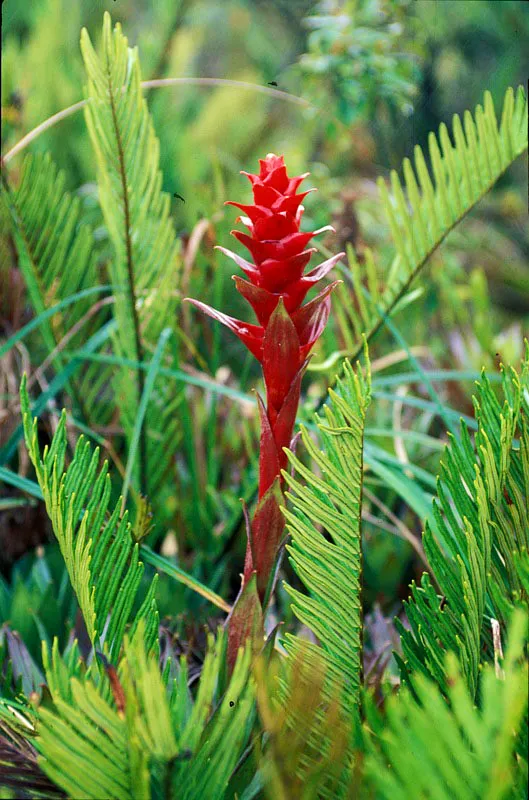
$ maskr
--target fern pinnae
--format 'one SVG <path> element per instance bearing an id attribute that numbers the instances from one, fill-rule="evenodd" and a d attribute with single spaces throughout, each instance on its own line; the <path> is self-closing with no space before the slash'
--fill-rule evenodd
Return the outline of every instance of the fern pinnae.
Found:
<path id="1" fill-rule="evenodd" d="M 529 539 L 529 526 L 522 521 L 527 515 L 527 479 L 524 475 L 522 449 L 516 444 L 523 395 L 529 385 L 529 361 L 527 353 L 520 374 L 511 368 L 502 367 L 502 382 L 505 401 L 500 404 L 484 372 L 478 385 L 474 405 L 478 428 L 473 447 L 466 425 L 462 424 L 461 438 L 451 436 L 441 463 L 438 494 L 433 510 L 441 541 L 436 540 L 428 523 L 423 536 L 424 550 L 446 600 L 443 610 L 424 578 L 422 589 L 412 585 L 412 597 L 406 605 L 412 632 L 405 632 L 400 625 L 405 661 L 401 663 L 403 677 L 413 685 L 414 673 L 421 671 L 435 679 L 446 694 L 448 687 L 439 665 L 433 667 L 438 651 L 455 650 L 459 655 L 466 684 L 472 696 L 477 693 L 479 676 L 483 662 L 492 659 L 492 642 L 487 619 L 492 616 L 505 626 L 515 606 L 524 602 L 523 587 L 523 561 Z"/>
<path id="2" fill-rule="evenodd" d="M 144 357 L 156 344 L 164 328 L 174 325 L 176 302 L 174 290 L 178 282 L 177 242 L 170 217 L 169 197 L 161 191 L 162 177 L 159 168 L 159 145 L 141 88 L 138 49 L 131 49 L 118 23 L 113 30 L 108 12 L 104 18 L 101 58 L 96 54 L 86 30 L 81 34 L 81 47 L 88 77 L 85 117 L 96 157 L 100 203 L 115 253 L 110 265 L 113 284 L 126 287 L 126 291 L 116 294 L 115 312 L 118 323 L 115 339 L 118 355 L 138 364 L 130 381 L 130 370 L 120 369 L 115 376 L 115 391 L 123 397 L 120 406 L 123 425 L 130 445 L 138 408 L 144 393 L 146 379 L 143 372 Z M 164 425 L 167 420 L 149 408 L 141 429 L 138 446 L 131 449 L 137 454 L 133 469 L 134 482 L 143 494 L 157 491 L 151 481 L 149 434 L 149 423 L 162 431 L 166 445 L 163 451 L 164 462 L 169 461 L 176 445 L 174 426 Z M 160 389 L 164 396 L 164 407 L 171 405 L 170 388 L 166 385 Z"/>
<path id="3" fill-rule="evenodd" d="M 398 172 L 392 170 L 390 178 L 391 191 L 381 177 L 377 182 L 383 207 L 389 225 L 396 254 L 384 279 L 385 290 L 374 292 L 370 283 L 371 300 L 367 319 L 360 302 L 358 312 L 345 298 L 346 288 L 337 291 L 337 299 L 344 308 L 356 343 L 349 354 L 354 360 L 362 351 L 359 331 L 365 333 L 368 340 L 377 332 L 395 310 L 432 254 L 455 226 L 475 206 L 509 166 L 527 147 L 527 102 L 523 87 L 519 87 L 515 96 L 512 89 L 507 90 L 504 98 L 500 127 L 497 121 L 491 96 L 486 91 L 483 107 L 478 104 L 474 117 L 466 110 L 462 122 L 455 114 L 452 126 L 452 141 L 446 124 L 441 124 L 437 137 L 432 131 L 427 139 L 431 168 L 427 167 L 422 149 L 415 145 L 413 164 L 408 158 L 403 161 L 403 172 L 407 195 L 406 199 Z M 349 256 L 352 283 L 358 297 L 355 257 Z"/>
<path id="4" fill-rule="evenodd" d="M 425 225 L 424 214 L 425 209 L 421 206 L 419 190 L 413 169 L 409 159 L 405 158 L 403 162 L 403 170 L 406 186 L 407 193 L 411 203 L 415 207 L 420 210 L 416 218 L 416 231 L 420 240 L 419 244 L 422 251 L 426 251 L 428 244 L 428 233 Z"/>
<path id="5" fill-rule="evenodd" d="M 369 365 L 364 373 L 359 365 L 356 372 L 346 363 L 343 378 L 339 380 L 335 391 L 330 391 L 329 404 L 325 408 L 325 421 L 316 416 L 315 421 L 323 442 L 323 450 L 318 449 L 303 427 L 300 434 L 309 455 L 321 473 L 320 478 L 289 451 L 288 458 L 295 475 L 283 474 L 288 487 L 287 497 L 292 507 L 283 510 L 292 539 L 287 548 L 292 565 L 310 594 L 306 595 L 286 585 L 293 602 L 293 611 L 300 621 L 311 629 L 318 638 L 328 674 L 327 692 L 333 693 L 332 685 L 345 681 L 343 700 L 346 708 L 355 708 L 361 680 L 362 615 L 361 606 L 361 555 L 360 534 L 363 430 L 370 389 Z M 291 655 L 299 654 L 305 645 L 296 636 L 286 635 L 285 646 Z M 323 525 L 328 534 L 328 541 L 320 534 L 319 525 Z"/>
<path id="6" fill-rule="evenodd" d="M 449 179 L 449 193 L 451 206 L 455 207 L 457 215 L 461 217 L 462 211 L 462 205 L 460 187 L 460 182 L 456 174 L 456 158 L 448 132 L 446 124 L 442 123 L 439 129 L 439 137 L 442 149 L 443 159 L 447 166 L 447 172 Z"/>
<path id="7" fill-rule="evenodd" d="M 372 303 L 377 303 L 379 298 L 379 292 L 378 277 L 376 272 L 376 268 L 372 250 L 370 248 L 366 248 L 365 255 L 365 265 L 368 287 Z"/>
<path id="8" fill-rule="evenodd" d="M 126 626 L 130 620 L 133 604 L 138 593 L 144 566 L 138 559 L 138 545 L 133 542 L 130 524 L 126 513 L 120 518 L 119 503 L 110 510 L 110 479 L 106 463 L 98 472 L 99 454 L 97 448 L 93 453 L 89 443 L 79 438 L 71 464 L 65 470 L 66 434 L 66 415 L 64 410 L 50 447 L 41 454 L 37 437 L 37 419 L 32 422 L 25 377 L 21 386 L 21 404 L 26 442 L 59 546 L 93 646 L 106 646 L 112 659 L 117 658 L 122 644 Z M 144 603 L 141 610 L 146 622 L 146 637 L 155 645 L 153 634 L 157 631 L 157 613 L 152 591 L 148 591 L 149 603 Z"/>
<path id="9" fill-rule="evenodd" d="M 425 216 L 427 220 L 427 239 L 426 246 L 428 246 L 428 242 L 438 236 L 437 219 L 437 215 L 435 209 L 435 193 L 430 175 L 422 149 L 417 145 L 414 146 L 414 162 L 424 203 Z M 412 166 L 410 160 L 410 171 L 412 171 Z"/>
<path id="10" fill-rule="evenodd" d="M 466 145 L 461 120 L 458 114 L 454 114 L 452 121 L 452 127 L 455 144 L 455 148 L 458 159 L 458 166 L 462 168 L 461 174 L 462 176 L 462 185 L 463 203 L 466 204 L 471 196 L 471 180 L 468 159 L 463 156 Z"/>

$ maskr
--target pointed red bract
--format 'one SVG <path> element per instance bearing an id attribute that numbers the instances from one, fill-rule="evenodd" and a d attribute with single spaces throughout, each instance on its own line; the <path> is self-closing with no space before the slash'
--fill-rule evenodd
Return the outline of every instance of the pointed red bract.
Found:
<path id="1" fill-rule="evenodd" d="M 299 369 L 299 359 L 300 345 L 294 324 L 283 303 L 281 297 L 279 303 L 270 318 L 264 334 L 263 343 L 263 373 L 267 390 L 268 411 L 272 424 L 275 416 L 280 409 L 294 377 Z"/>
<path id="2" fill-rule="evenodd" d="M 257 591 L 257 581 L 255 571 L 246 581 L 244 580 L 227 622 L 228 630 L 227 658 L 228 672 L 232 674 L 240 648 L 244 646 L 249 639 L 252 643 L 252 648 L 255 654 L 258 654 L 264 643 L 263 616 L 261 603 Z"/>
<path id="3" fill-rule="evenodd" d="M 279 475 L 261 498 L 255 511 L 251 526 L 251 540 L 247 549 L 244 573 L 244 577 L 247 581 L 254 570 L 256 572 L 257 586 L 259 597 L 262 603 L 277 554 L 279 545 L 284 528 L 284 519 L 281 509 L 283 499 Z"/>

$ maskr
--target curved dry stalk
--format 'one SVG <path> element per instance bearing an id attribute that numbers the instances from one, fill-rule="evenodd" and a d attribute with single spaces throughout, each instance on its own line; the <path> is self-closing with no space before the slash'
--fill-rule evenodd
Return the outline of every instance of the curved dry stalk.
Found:
<path id="1" fill-rule="evenodd" d="M 395 432 L 394 440 L 395 446 L 395 450 L 398 460 L 404 465 L 409 464 L 410 462 L 402 436 L 400 435 L 402 431 L 402 413 L 404 405 L 403 400 L 399 400 L 394 403 L 392 414 L 392 421 Z M 403 398 L 407 395 L 409 387 L 406 383 L 397 388 L 396 393 L 399 398 Z M 410 470 L 405 468 L 403 473 L 412 480 L 414 475 Z"/>
<path id="2" fill-rule="evenodd" d="M 203 78 L 167 78 L 144 81 L 140 84 L 144 89 L 168 87 L 178 85 L 221 86 L 229 86 L 240 89 L 256 91 L 274 97 L 308 108 L 313 106 L 309 101 L 281 90 L 247 82 L 228 79 L 201 77 Z M 11 159 L 22 151 L 43 133 L 64 119 L 74 114 L 85 106 L 89 101 L 84 99 L 58 112 L 45 120 L 29 132 L 12 147 L 0 160 L 2 166 L 8 163 Z"/>
<path id="3" fill-rule="evenodd" d="M 430 574 L 431 570 L 421 542 L 403 522 L 375 495 L 364 485 L 363 492 L 365 497 L 382 511 L 382 512 L 395 527 L 395 534 L 409 542 Z"/>
<path id="4" fill-rule="evenodd" d="M 28 379 L 28 388 L 31 388 L 34 382 L 39 380 L 58 353 L 64 350 L 70 340 L 74 337 L 87 321 L 97 313 L 101 308 L 114 302 L 114 296 L 109 296 L 95 303 L 69 330 L 58 343 L 54 349 L 47 357 L 34 373 Z"/>

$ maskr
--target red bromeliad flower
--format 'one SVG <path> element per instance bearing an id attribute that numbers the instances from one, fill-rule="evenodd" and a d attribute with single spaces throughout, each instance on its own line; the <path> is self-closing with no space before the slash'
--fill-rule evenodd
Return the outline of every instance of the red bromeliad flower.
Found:
<path id="1" fill-rule="evenodd" d="M 300 394 L 301 382 L 308 360 L 308 354 L 324 329 L 330 310 L 330 294 L 339 281 L 329 284 L 308 303 L 302 305 L 308 291 L 327 274 L 344 254 L 340 252 L 305 275 L 304 270 L 316 248 L 307 248 L 312 236 L 333 228 L 329 226 L 313 232 L 301 232 L 302 202 L 308 191 L 296 193 L 306 175 L 288 178 L 283 156 L 269 154 L 260 164 L 260 175 L 246 174 L 252 185 L 254 204 L 246 205 L 228 201 L 244 213 L 239 218 L 250 233 L 236 231 L 231 232 L 250 252 L 253 263 L 222 247 L 218 247 L 243 270 L 249 280 L 234 275 L 237 290 L 251 304 L 259 325 L 242 322 L 195 300 L 190 301 L 207 314 L 223 323 L 235 333 L 262 364 L 266 393 L 266 407 L 258 396 L 261 427 L 259 466 L 259 502 L 248 532 L 248 539 L 242 589 L 233 611 L 230 623 L 231 652 L 249 635 L 255 622 L 256 597 L 243 603 L 244 588 L 255 573 L 258 605 L 264 602 L 283 529 L 281 470 L 286 467 L 287 459 L 282 449 L 290 445 Z"/>

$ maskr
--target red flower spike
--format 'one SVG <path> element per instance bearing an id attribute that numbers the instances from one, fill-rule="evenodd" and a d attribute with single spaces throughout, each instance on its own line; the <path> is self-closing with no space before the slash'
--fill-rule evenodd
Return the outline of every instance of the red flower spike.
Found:
<path id="1" fill-rule="evenodd" d="M 330 310 L 330 296 L 338 281 L 327 286 L 306 305 L 302 305 L 308 291 L 330 271 L 345 254 L 341 253 L 325 261 L 308 273 L 303 273 L 316 248 L 305 249 L 313 236 L 326 230 L 333 230 L 329 226 L 310 232 L 300 232 L 304 199 L 310 190 L 297 193 L 299 186 L 309 173 L 292 178 L 288 176 L 283 157 L 270 154 L 259 162 L 259 174 L 242 173 L 250 180 L 254 202 L 249 204 L 227 201 L 245 214 L 240 219 L 250 233 L 231 232 L 250 252 L 253 262 L 222 247 L 217 248 L 231 258 L 246 275 L 248 281 L 234 275 L 237 290 L 252 306 L 259 324 L 247 324 L 196 301 L 191 301 L 205 313 L 223 323 L 237 335 L 262 364 L 268 407 L 258 398 L 261 427 L 259 466 L 259 502 L 252 522 L 247 525 L 247 546 L 242 588 L 228 620 L 228 666 L 232 669 L 238 649 L 249 637 L 260 650 L 263 637 L 263 605 L 271 579 L 284 527 L 281 509 L 283 502 L 281 469 L 285 469 L 287 460 L 282 448 L 290 446 L 300 395 L 302 378 L 308 362 L 307 356 L 324 329 Z"/>

